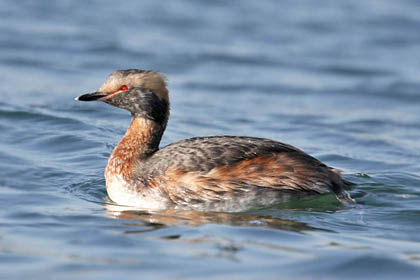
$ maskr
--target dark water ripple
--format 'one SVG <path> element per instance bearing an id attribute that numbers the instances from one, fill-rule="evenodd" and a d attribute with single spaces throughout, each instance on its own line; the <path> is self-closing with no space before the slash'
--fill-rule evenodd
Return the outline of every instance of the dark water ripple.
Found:
<path id="1" fill-rule="evenodd" d="M 358 1 L 348 2 L 326 1 L 320 6 L 317 1 L 298 2 L 214 1 L 177 2 L 127 1 L 122 5 L 109 1 L 54 1 L 5 1 L 0 4 L 0 78 L 1 88 L 0 115 L 0 279 L 42 278 L 69 279 L 137 279 L 140 274 L 143 278 L 217 279 L 223 278 L 260 279 L 296 278 L 303 279 L 418 279 L 420 274 L 420 163 L 420 109 L 420 69 L 419 50 L 420 11 L 416 1 Z M 159 70 L 167 74 L 172 98 L 171 119 L 163 141 L 163 145 L 188 137 L 219 134 L 247 135 L 271 138 L 289 143 L 301 148 L 330 165 L 342 169 L 345 178 L 356 184 L 350 191 L 358 203 L 354 206 L 342 205 L 331 196 L 289 203 L 242 213 L 207 213 L 191 211 L 135 211 L 116 205 L 107 198 L 104 185 L 103 170 L 110 153 L 129 123 L 129 114 L 102 104 L 80 104 L 72 100 L 75 96 L 95 90 L 107 74 L 117 68 L 142 68 Z"/>

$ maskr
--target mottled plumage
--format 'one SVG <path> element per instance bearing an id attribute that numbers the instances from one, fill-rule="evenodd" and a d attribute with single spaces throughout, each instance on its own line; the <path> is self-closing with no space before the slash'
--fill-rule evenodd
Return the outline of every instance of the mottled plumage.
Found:
<path id="1" fill-rule="evenodd" d="M 133 119 L 125 135 L 113 152 L 108 162 L 105 173 L 108 193 L 111 199 L 120 204 L 145 208 L 188 208 L 219 211 L 239 211 L 318 194 L 335 193 L 341 200 L 352 201 L 343 187 L 348 183 L 333 169 L 295 147 L 275 141 L 261 138 L 228 136 L 217 136 L 186 139 L 159 149 L 159 144 L 167 123 L 169 112 L 169 100 L 165 82 L 163 76 L 157 72 L 132 69 L 117 71 L 111 74 L 97 92 L 79 97 L 81 101 L 100 100 L 131 112 Z"/>

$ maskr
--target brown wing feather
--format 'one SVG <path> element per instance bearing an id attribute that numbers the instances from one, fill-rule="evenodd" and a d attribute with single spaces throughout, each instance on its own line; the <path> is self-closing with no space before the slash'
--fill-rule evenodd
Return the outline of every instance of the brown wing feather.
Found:
<path id="1" fill-rule="evenodd" d="M 174 204 L 190 206 L 197 204 L 213 204 L 222 203 L 233 199 L 242 200 L 247 196 L 249 205 L 251 199 L 256 199 L 252 203 L 259 204 L 257 200 L 266 199 L 270 200 L 268 203 L 283 199 L 285 194 L 289 196 L 294 195 L 300 196 L 331 192 L 334 183 L 328 168 L 324 166 L 310 166 L 301 162 L 295 158 L 291 159 L 287 154 L 277 154 L 270 157 L 256 157 L 242 161 L 232 166 L 224 166 L 216 167 L 207 172 L 194 171 L 190 173 L 180 169 L 169 169 L 163 174 L 149 181 L 148 187 L 160 189 Z M 267 204 L 266 200 L 260 204 Z"/>
<path id="2" fill-rule="evenodd" d="M 236 137 L 208 137 L 204 138 L 195 138 L 181 141 L 156 152 L 149 160 L 139 162 L 134 178 L 145 183 L 141 184 L 143 188 L 156 189 L 176 205 L 186 205 L 190 206 L 195 204 L 234 203 L 252 204 L 254 200 L 266 205 L 288 196 L 301 196 L 333 192 L 339 196 L 343 195 L 343 182 L 340 176 L 327 166 L 321 162 L 298 149 L 282 143 L 260 138 Z"/>

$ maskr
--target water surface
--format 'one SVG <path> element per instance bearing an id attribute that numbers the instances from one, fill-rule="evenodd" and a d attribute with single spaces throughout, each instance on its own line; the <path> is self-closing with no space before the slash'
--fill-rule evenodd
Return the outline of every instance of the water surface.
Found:
<path id="1" fill-rule="evenodd" d="M 144 2 L 126 1 L 122 4 L 112 1 L 5 1 L 0 4 L 0 132 L 0 279 L 118 279 L 168 279 L 277 279 L 282 278 L 321 279 L 418 279 L 420 275 L 420 92 L 420 35 L 420 9 L 416 1 L 283 1 L 209 1 Z M 73 100 L 75 96 L 95 90 L 111 71 L 125 68 L 156 69 L 168 75 L 172 104 L 171 118 L 162 145 L 188 137 L 210 135 L 246 135 L 270 138 L 293 144 L 330 165 L 343 170 L 345 178 L 358 184 L 350 193 L 357 201 L 357 207 L 343 206 L 330 196 L 241 213 L 207 213 L 188 211 L 140 212 L 112 205 L 106 195 L 103 174 L 107 159 L 129 124 L 129 114 L 105 104 L 80 103 Z"/>

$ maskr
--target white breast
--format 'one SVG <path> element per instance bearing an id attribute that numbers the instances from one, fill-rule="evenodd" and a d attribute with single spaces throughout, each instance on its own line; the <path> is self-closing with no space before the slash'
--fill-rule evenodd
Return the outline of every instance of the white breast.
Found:
<path id="1" fill-rule="evenodd" d="M 116 175 L 106 176 L 106 186 L 108 195 L 111 200 L 116 203 L 123 206 L 130 206 L 142 209 L 165 209 L 168 205 L 167 200 L 163 197 L 155 190 L 150 189 L 146 192 L 138 192 L 135 187 L 125 180 L 120 174 Z"/>

